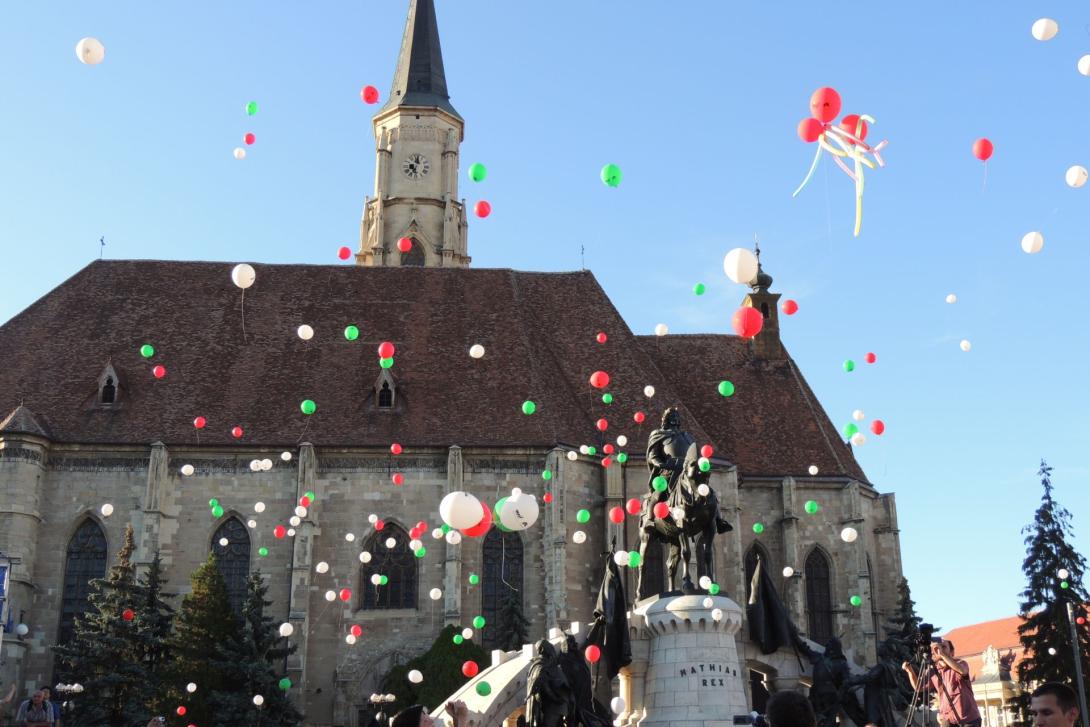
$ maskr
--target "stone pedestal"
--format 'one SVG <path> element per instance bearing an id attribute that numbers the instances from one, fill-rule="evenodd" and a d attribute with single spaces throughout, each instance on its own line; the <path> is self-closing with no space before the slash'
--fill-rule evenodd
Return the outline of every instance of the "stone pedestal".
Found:
<path id="1" fill-rule="evenodd" d="M 642 697 L 642 704 L 631 705 L 640 717 L 635 723 L 641 727 L 730 727 L 736 718 L 749 715 L 744 686 L 745 675 L 739 656 L 736 637 L 742 623 L 742 610 L 733 600 L 722 596 L 672 595 L 639 605 L 630 615 L 630 624 L 649 645 L 642 695 L 630 692 L 634 701 Z"/>

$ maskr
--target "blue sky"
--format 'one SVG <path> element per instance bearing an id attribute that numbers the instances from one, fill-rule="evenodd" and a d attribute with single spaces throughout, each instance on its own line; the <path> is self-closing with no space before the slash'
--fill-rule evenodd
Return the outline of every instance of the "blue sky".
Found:
<path id="1" fill-rule="evenodd" d="M 491 218 L 471 221 L 470 248 L 475 266 L 566 271 L 580 267 L 580 251 L 634 331 L 648 334 L 661 321 L 674 332 L 725 331 L 744 290 L 722 275 L 722 255 L 758 235 L 777 290 L 798 301 L 800 313 L 782 323 L 784 339 L 838 427 L 858 408 L 888 425 L 857 454 L 872 481 L 897 494 L 905 569 L 924 618 L 948 627 L 1015 613 L 1024 551 L 1019 529 L 1031 519 L 1041 493 L 1035 474 L 1041 456 L 1055 466 L 1056 496 L 1084 527 L 1089 492 L 1085 296 L 1090 186 L 1071 190 L 1063 181 L 1068 166 L 1090 163 L 1086 132 L 1090 80 L 1076 72 L 1077 59 L 1090 51 L 1090 10 L 1077 3 L 902 3 L 833 12 L 780 3 L 668 3 L 568 0 L 545 3 L 437 0 L 451 100 L 468 123 L 462 163 L 485 162 L 490 176 L 481 186 L 462 181 L 463 196 L 493 203 Z M 366 83 L 388 92 L 408 0 L 352 2 L 20 3 L 7 8 L 0 36 L 0 322 L 8 319 L 93 259 L 105 234 L 107 257 L 335 264 L 339 245 L 355 247 L 363 198 L 373 190 L 372 112 L 357 95 Z M 825 84 L 840 90 L 846 111 L 875 116 L 869 140 L 888 139 L 887 167 L 867 174 L 862 236 L 852 238 L 853 184 L 834 166 L 824 163 L 807 189 L 792 199 L 814 151 L 794 135 L 812 92 Z M 104 41 L 107 60 L 95 68 L 77 63 L 73 45 L 88 34 Z M 1029 26 L 1042 15 L 1057 19 L 1061 32 L 1047 44 L 1032 40 Z M 996 143 L 986 176 L 969 148 L 982 135 Z M 621 165 L 625 179 L 617 190 L 602 186 L 597 172 L 607 161 Z M 1018 242 L 1031 229 L 1044 233 L 1044 252 L 1026 256 Z M 231 158 L 246 130 L 258 135 L 246 161 Z M 250 99 L 261 105 L 253 120 L 242 112 Z M 861 364 L 851 375 L 840 368 L 846 357 Z M 700 299 L 689 291 L 698 280 L 709 287 Z M 873 366 L 860 363 L 867 351 L 879 354 Z"/>

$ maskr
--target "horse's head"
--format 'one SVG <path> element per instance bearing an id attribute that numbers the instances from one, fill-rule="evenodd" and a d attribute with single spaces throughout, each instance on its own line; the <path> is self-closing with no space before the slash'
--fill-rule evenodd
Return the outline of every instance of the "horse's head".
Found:
<path id="1" fill-rule="evenodd" d="M 685 479 L 689 482 L 691 489 L 695 490 L 700 484 L 707 484 L 710 479 L 710 472 L 701 472 L 699 465 L 700 455 L 696 443 L 692 443 L 688 449 L 683 466 L 683 471 Z"/>

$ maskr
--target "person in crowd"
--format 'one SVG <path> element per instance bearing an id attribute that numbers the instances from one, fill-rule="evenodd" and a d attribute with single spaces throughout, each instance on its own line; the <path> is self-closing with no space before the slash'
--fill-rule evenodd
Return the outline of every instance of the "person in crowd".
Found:
<path id="1" fill-rule="evenodd" d="M 1071 687 L 1057 682 L 1046 682 L 1037 687 L 1031 694 L 1030 714 L 1033 719 L 1033 727 L 1075 727 L 1080 715 L 1076 694 Z"/>
<path id="2" fill-rule="evenodd" d="M 414 705 L 398 712 L 390 721 L 390 727 L 441 727 L 441 723 L 434 721 L 422 705 Z M 453 719 L 452 727 L 468 727 L 468 709 L 464 702 L 456 700 L 446 704 L 446 711 Z"/>
<path id="3" fill-rule="evenodd" d="M 973 693 L 968 664 L 963 660 L 956 659 L 954 655 L 954 644 L 948 640 L 943 640 L 931 644 L 932 665 L 926 677 L 928 681 L 925 685 L 939 700 L 939 715 L 942 722 L 950 727 L 957 725 L 964 727 L 980 727 L 982 720 Z M 906 672 L 914 690 L 918 687 L 919 677 L 911 664 L 905 661 L 901 668 Z"/>
<path id="4" fill-rule="evenodd" d="M 53 722 L 53 727 L 60 727 L 60 720 L 61 714 L 60 710 L 61 704 L 52 702 L 51 697 L 51 687 L 47 685 L 43 685 L 39 689 L 43 694 L 44 700 L 50 709 L 51 715 Z"/>
<path id="5" fill-rule="evenodd" d="M 20 706 L 15 719 L 15 727 L 52 727 L 53 722 L 51 708 L 45 700 L 42 691 L 35 691 L 28 700 L 24 700 Z"/>
<path id="6" fill-rule="evenodd" d="M 7 724 L 7 720 L 8 708 L 14 698 L 15 692 L 16 691 L 14 682 L 12 683 L 3 698 L 0 698 L 0 727 Z"/>
<path id="7" fill-rule="evenodd" d="M 808 698 L 795 691 L 780 691 L 772 695 L 767 703 L 765 718 L 770 727 L 816 727 L 816 715 Z"/>

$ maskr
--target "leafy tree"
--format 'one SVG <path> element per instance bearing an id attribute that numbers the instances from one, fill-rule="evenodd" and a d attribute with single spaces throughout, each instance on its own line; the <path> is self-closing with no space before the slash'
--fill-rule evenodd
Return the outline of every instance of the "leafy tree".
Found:
<path id="1" fill-rule="evenodd" d="M 460 644 L 454 644 L 453 637 L 460 632 L 454 625 L 448 625 L 442 629 L 428 651 L 403 664 L 394 666 L 381 682 L 381 692 L 396 695 L 394 712 L 413 704 L 422 704 L 430 711 L 469 680 L 462 673 L 462 665 L 467 661 L 475 661 L 482 669 L 489 665 L 488 656 L 483 648 L 467 640 Z M 413 684 L 408 679 L 408 672 L 415 669 L 421 671 L 424 677 L 422 684 Z"/>
<path id="2" fill-rule="evenodd" d="M 517 592 L 512 589 L 508 588 L 503 598 L 498 615 L 498 638 L 497 647 L 506 651 L 521 649 L 528 639 L 529 622 L 523 611 L 521 598 Z"/>
<path id="3" fill-rule="evenodd" d="M 1051 479 L 1051 468 L 1042 460 L 1039 474 L 1044 492 L 1033 522 L 1024 528 L 1026 552 L 1023 568 L 1028 584 L 1021 594 L 1021 609 L 1024 619 L 1018 630 L 1024 651 L 1023 658 L 1018 667 L 1018 677 L 1026 689 L 1045 681 L 1065 682 L 1074 688 L 1075 662 L 1070 638 L 1071 628 L 1066 605 L 1072 604 L 1074 617 L 1083 621 L 1075 625 L 1083 673 L 1090 676 L 1090 633 L 1085 621 L 1088 596 L 1083 584 L 1085 560 L 1069 543 L 1073 534 L 1070 513 L 1054 500 Z M 1015 703 L 1027 723 L 1029 695 L 1027 691 Z"/>

